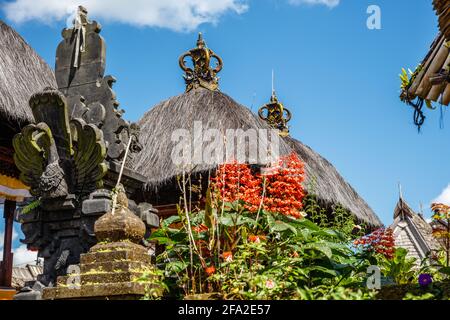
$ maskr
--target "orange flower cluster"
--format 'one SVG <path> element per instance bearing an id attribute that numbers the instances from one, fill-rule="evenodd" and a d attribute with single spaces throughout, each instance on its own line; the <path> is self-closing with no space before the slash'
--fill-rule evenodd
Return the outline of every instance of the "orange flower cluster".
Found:
<path id="1" fill-rule="evenodd" d="M 433 203 L 431 207 L 431 208 L 434 213 L 433 218 L 436 220 L 443 220 L 450 219 L 450 206 L 448 206 L 444 204 L 437 203 Z"/>
<path id="2" fill-rule="evenodd" d="M 266 239 L 267 238 L 263 235 L 249 235 L 248 240 L 249 241 L 255 243 L 261 243 L 261 241 L 265 241 Z"/>
<path id="3" fill-rule="evenodd" d="M 201 225 L 194 226 L 193 225 L 192 230 L 197 233 L 201 233 L 206 232 L 210 229 L 205 225 L 203 224 L 199 224 Z"/>
<path id="4" fill-rule="evenodd" d="M 233 261 L 233 253 L 230 251 L 226 251 L 228 252 L 223 252 L 222 255 L 224 261 L 229 262 Z"/>
<path id="5" fill-rule="evenodd" d="M 364 250 L 371 252 L 375 252 L 384 255 L 388 259 L 392 259 L 395 251 L 395 242 L 393 236 L 393 232 L 390 228 L 386 229 L 381 228 L 376 230 L 372 233 L 368 235 L 354 241 L 354 245 L 363 247 Z"/>
<path id="6" fill-rule="evenodd" d="M 266 196 L 264 200 L 264 209 L 270 212 L 276 212 L 296 218 L 302 218 L 301 209 L 303 208 L 302 201 L 305 195 L 302 183 L 304 180 L 304 165 L 295 153 L 288 156 L 280 158 L 276 167 L 269 168 L 268 172 L 266 171 L 264 175 L 266 179 Z"/>
<path id="7" fill-rule="evenodd" d="M 252 212 L 256 212 L 260 204 L 260 196 L 262 188 L 262 185 L 260 176 L 252 174 L 250 167 L 245 164 L 240 164 L 235 161 L 231 163 L 220 165 L 216 173 L 215 178 L 212 178 L 212 185 L 214 190 L 218 192 L 222 201 L 229 202 L 233 202 L 237 200 L 241 200 L 245 202 L 246 209 Z"/>
<path id="8" fill-rule="evenodd" d="M 296 218 L 301 218 L 302 201 L 305 195 L 302 183 L 304 179 L 304 165 L 295 153 L 288 156 L 280 158 L 276 165 L 269 168 L 264 168 L 261 174 L 253 174 L 250 168 L 247 164 L 240 164 L 236 162 L 219 166 L 215 178 L 212 178 L 212 185 L 214 190 L 218 192 L 222 201 L 231 202 L 238 200 L 242 200 L 245 204 L 245 208 L 251 212 L 257 212 L 261 206 L 266 211 L 279 213 Z"/>
<path id="9" fill-rule="evenodd" d="M 210 276 L 216 272 L 216 267 L 215 269 L 214 265 L 212 265 L 205 268 L 205 273 L 209 276 Z"/>

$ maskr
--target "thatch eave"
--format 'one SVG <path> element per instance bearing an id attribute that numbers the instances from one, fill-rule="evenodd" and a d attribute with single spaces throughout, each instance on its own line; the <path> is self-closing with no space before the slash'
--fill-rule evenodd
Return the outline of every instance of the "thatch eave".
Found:
<path id="1" fill-rule="evenodd" d="M 192 122 L 201 121 L 205 128 L 240 128 L 244 130 L 251 128 L 260 128 L 269 129 L 268 125 L 247 108 L 239 104 L 225 94 L 200 88 L 159 103 L 145 114 L 138 123 L 141 129 L 140 140 L 144 145 L 143 150 L 136 157 L 133 162 L 133 169 L 147 177 L 146 192 L 153 194 L 163 193 L 170 194 L 170 188 L 183 173 L 182 169 L 173 165 L 169 154 L 174 146 L 170 144 L 172 130 L 183 128 L 192 128 Z M 365 202 L 328 161 L 300 142 L 291 138 L 280 139 L 280 154 L 285 155 L 296 151 L 305 163 L 307 178 L 305 185 L 307 189 L 314 176 L 316 186 L 314 192 L 322 203 L 328 207 L 339 204 L 354 214 L 358 220 L 374 227 L 382 226 L 381 221 Z M 186 176 L 200 174 L 205 178 L 217 168 L 217 164 L 203 164 L 184 171 Z"/>
<path id="2" fill-rule="evenodd" d="M 383 225 L 381 221 L 365 201 L 358 194 L 350 184 L 346 182 L 333 165 L 329 161 L 301 142 L 290 137 L 284 138 L 288 143 L 296 152 L 305 164 L 305 180 L 304 185 L 308 193 L 316 195 L 320 201 L 330 206 L 340 205 L 351 212 L 358 220 L 372 227 L 380 227 Z"/>
<path id="3" fill-rule="evenodd" d="M 28 102 L 31 95 L 42 90 L 46 87 L 57 87 L 54 73 L 44 60 L 36 53 L 18 33 L 4 22 L 0 20 L 0 118 L 3 128 L 7 127 L 12 130 L 16 130 L 26 124 L 34 121 Z"/>

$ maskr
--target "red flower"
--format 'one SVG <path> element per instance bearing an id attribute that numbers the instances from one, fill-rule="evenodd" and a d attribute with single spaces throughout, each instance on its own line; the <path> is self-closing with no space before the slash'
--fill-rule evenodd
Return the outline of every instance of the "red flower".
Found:
<path id="1" fill-rule="evenodd" d="M 212 179 L 212 187 L 219 195 L 221 201 L 229 202 L 233 202 L 237 200 L 241 200 L 245 202 L 246 209 L 252 212 L 256 212 L 260 204 L 260 197 L 262 188 L 261 179 L 257 175 L 253 175 L 249 166 L 245 164 L 240 164 L 235 161 L 231 163 L 220 165 L 216 173 L 216 177 Z"/>
<path id="2" fill-rule="evenodd" d="M 210 266 L 205 268 L 205 273 L 209 276 L 215 273 L 216 269 L 213 265 Z"/>
<path id="3" fill-rule="evenodd" d="M 305 193 L 302 184 L 304 177 L 304 165 L 295 153 L 288 156 L 280 158 L 276 164 L 268 168 L 263 168 L 261 174 L 253 174 L 249 166 L 245 164 L 239 164 L 236 162 L 229 164 L 220 165 L 216 173 L 216 177 L 212 179 L 212 187 L 219 196 L 221 201 L 232 202 L 238 200 L 242 200 L 245 204 L 245 208 L 251 212 L 257 212 L 260 208 L 262 204 L 263 209 L 271 212 L 278 213 L 296 218 L 302 218 L 302 203 Z"/>
<path id="4" fill-rule="evenodd" d="M 222 256 L 224 260 L 224 261 L 229 262 L 233 261 L 233 255 L 231 251 L 226 251 L 228 252 L 223 252 Z"/>
<path id="5" fill-rule="evenodd" d="M 382 228 L 374 231 L 373 233 L 363 237 L 354 241 L 354 245 L 362 247 L 366 251 L 371 252 L 375 252 L 384 255 L 388 259 L 392 259 L 394 255 L 395 249 L 395 242 L 393 237 L 393 233 L 391 229 L 382 229 Z"/>
<path id="6" fill-rule="evenodd" d="M 266 237 L 263 235 L 250 235 L 248 238 L 249 241 L 255 243 L 259 243 L 263 240 L 266 240 Z"/>
<path id="7" fill-rule="evenodd" d="M 200 225 L 191 227 L 193 228 L 191 229 L 195 232 L 200 233 L 208 231 L 209 228 L 206 225 L 202 224 Z"/>

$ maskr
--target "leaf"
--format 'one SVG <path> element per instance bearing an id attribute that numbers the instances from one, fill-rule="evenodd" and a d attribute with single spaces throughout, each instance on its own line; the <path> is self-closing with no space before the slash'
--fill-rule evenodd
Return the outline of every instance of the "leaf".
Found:
<path id="1" fill-rule="evenodd" d="M 289 224 L 279 220 L 275 221 L 274 221 L 272 225 L 270 225 L 270 231 L 273 232 L 280 232 L 289 230 L 293 232 L 295 234 L 297 234 L 297 232 L 296 228 Z"/>
<path id="2" fill-rule="evenodd" d="M 332 255 L 332 251 L 330 247 L 326 244 L 322 243 L 309 243 L 303 246 L 304 249 L 311 249 L 316 250 L 322 253 L 327 257 L 331 259 Z"/>
<path id="3" fill-rule="evenodd" d="M 167 218 L 162 221 L 162 227 L 166 228 L 168 227 L 175 222 L 179 222 L 180 221 L 180 217 L 178 216 L 172 216 Z"/>
<path id="4" fill-rule="evenodd" d="M 321 266 L 312 266 L 305 268 L 305 269 L 308 273 L 317 271 L 325 275 L 327 275 L 333 277 L 338 276 L 338 274 L 335 270 L 326 268 Z"/>
<path id="5" fill-rule="evenodd" d="M 178 273 L 186 269 L 188 265 L 188 264 L 183 261 L 175 261 L 171 262 L 168 262 L 165 267 L 167 271 L 171 272 Z"/>
<path id="6" fill-rule="evenodd" d="M 257 223 L 254 219 L 236 214 L 232 214 L 228 213 L 229 214 L 223 214 L 223 216 L 219 218 L 219 223 L 228 227 L 237 226 L 245 224 L 254 225 Z"/>
<path id="7" fill-rule="evenodd" d="M 440 269 L 439 268 L 439 272 L 444 273 L 442 274 L 449 275 L 450 277 L 450 267 L 444 267 Z"/>
<path id="8" fill-rule="evenodd" d="M 312 231 L 319 231 L 321 230 L 320 227 L 311 221 L 307 219 L 302 219 L 296 220 L 292 219 L 292 223 L 295 225 L 299 225 L 299 226 L 303 227 Z"/>

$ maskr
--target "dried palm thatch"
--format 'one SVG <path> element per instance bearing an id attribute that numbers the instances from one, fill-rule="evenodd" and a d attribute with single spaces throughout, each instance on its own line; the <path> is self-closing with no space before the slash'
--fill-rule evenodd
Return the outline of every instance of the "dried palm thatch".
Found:
<path id="1" fill-rule="evenodd" d="M 172 163 L 171 152 L 174 146 L 170 139 L 173 131 L 180 128 L 192 130 L 194 121 L 201 121 L 204 128 L 235 129 L 268 129 L 267 124 L 256 116 L 247 108 L 237 103 L 228 96 L 220 92 L 200 88 L 172 98 L 157 105 L 143 116 L 139 123 L 141 129 L 140 140 L 144 145 L 143 149 L 134 160 L 133 169 L 149 178 L 148 179 L 147 192 L 160 198 L 162 193 L 166 198 L 177 192 L 171 185 L 175 181 L 174 177 L 182 175 L 183 170 Z M 313 185 L 310 191 L 315 193 L 322 202 L 328 206 L 340 204 L 354 214 L 358 219 L 372 226 L 378 226 L 382 225 L 379 219 L 364 201 L 358 195 L 351 186 L 347 184 L 332 165 L 322 157 L 300 142 L 290 138 L 280 140 L 280 155 L 297 152 L 305 164 L 307 176 L 306 187 Z M 216 164 L 202 164 L 192 168 L 192 174 L 216 170 Z M 316 183 L 310 183 L 313 179 Z"/>
<path id="2" fill-rule="evenodd" d="M 306 175 L 304 184 L 308 193 L 316 195 L 319 200 L 329 207 L 340 205 L 355 215 L 358 220 L 367 224 L 373 227 L 378 227 L 383 225 L 378 217 L 368 205 L 348 183 L 342 177 L 331 163 L 310 148 L 299 141 L 290 137 L 286 137 L 285 140 L 296 152 L 305 164 L 305 171 Z"/>
<path id="3" fill-rule="evenodd" d="M 0 20 L 0 117 L 3 127 L 6 123 L 13 127 L 17 127 L 17 125 L 33 121 L 33 117 L 28 102 L 31 95 L 50 86 L 57 88 L 55 77 L 53 72 L 50 68 L 25 41 L 17 32 Z"/>
<path id="4" fill-rule="evenodd" d="M 439 17 L 439 25 L 441 32 L 445 35 L 446 39 L 450 40 L 450 2 L 447 0 L 433 0 L 433 4 L 436 12 Z"/>
<path id="5" fill-rule="evenodd" d="M 202 88 L 197 88 L 181 95 L 173 97 L 157 105 L 145 114 L 138 123 L 140 127 L 140 140 L 144 145 L 143 149 L 136 157 L 133 162 L 133 169 L 148 177 L 148 188 L 156 188 L 168 183 L 175 176 L 181 175 L 185 172 L 193 174 L 214 170 L 220 162 L 206 163 L 202 162 L 191 167 L 183 167 L 175 165 L 171 157 L 172 151 L 177 143 L 172 141 L 172 133 L 179 129 L 185 129 L 194 135 L 194 121 L 202 124 L 203 133 L 206 129 L 217 129 L 225 135 L 227 129 L 241 129 L 245 131 L 249 129 L 270 129 L 267 124 L 254 115 L 250 110 L 236 102 L 228 96 L 218 91 L 212 91 Z M 291 153 L 291 149 L 284 141 L 280 140 L 279 154 L 284 155 Z M 204 145 L 195 145 L 194 153 L 201 152 Z M 261 164 L 257 162 L 251 164 Z"/>

